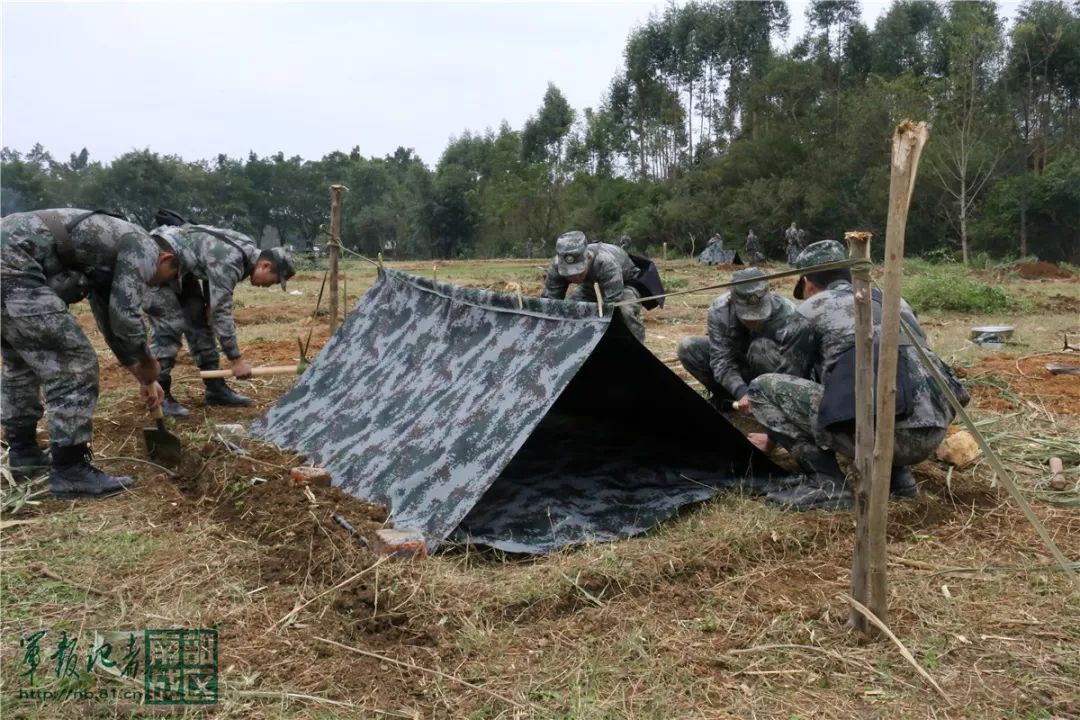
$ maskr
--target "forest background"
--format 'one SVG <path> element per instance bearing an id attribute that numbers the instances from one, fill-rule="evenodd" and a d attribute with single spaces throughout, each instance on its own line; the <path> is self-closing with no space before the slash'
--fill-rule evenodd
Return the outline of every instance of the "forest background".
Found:
<path id="1" fill-rule="evenodd" d="M 350 187 L 343 214 L 343 240 L 354 251 L 403 258 L 454 258 L 546 255 L 559 232 L 575 227 L 598 241 L 629 236 L 635 249 L 657 252 L 663 242 L 674 253 L 698 252 L 715 232 L 738 245 L 752 228 L 772 257 L 783 257 L 783 229 L 795 221 L 815 241 L 858 227 L 883 235 L 888 191 L 888 142 L 895 123 L 904 118 L 927 120 L 932 128 L 908 225 L 909 252 L 967 263 L 1028 256 L 1080 264 L 1080 1 L 1040 0 L 1024 3 L 1007 23 L 995 2 L 896 1 L 869 28 L 854 0 L 816 0 L 807 7 L 807 33 L 782 51 L 792 17 L 786 3 L 710 0 L 670 6 L 629 33 L 621 66 L 598 107 L 572 108 L 556 85 L 537 89 L 539 107 L 520 129 L 504 124 L 454 136 L 432 169 L 404 145 L 386 157 L 363 157 L 356 148 L 314 160 L 276 155 L 189 160 L 140 148 L 103 163 L 84 150 L 59 160 L 39 144 L 24 152 L 4 147 L 0 172 L 2 213 L 61 206 L 115 209 L 148 226 L 157 207 L 173 207 L 201 222 L 239 229 L 267 243 L 287 242 L 300 249 L 325 242 L 330 182 Z"/>

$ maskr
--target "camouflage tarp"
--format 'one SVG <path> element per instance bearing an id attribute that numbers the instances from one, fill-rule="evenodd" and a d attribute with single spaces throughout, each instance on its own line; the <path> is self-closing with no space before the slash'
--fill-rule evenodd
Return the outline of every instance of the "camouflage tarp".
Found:
<path id="1" fill-rule="evenodd" d="M 722 243 L 714 243 L 708 245 L 698 256 L 699 262 L 707 265 L 736 264 L 740 265 L 744 264 L 737 251 L 733 249 L 725 249 Z"/>
<path id="2" fill-rule="evenodd" d="M 294 387 L 251 426 L 254 435 L 304 453 L 331 471 L 336 485 L 359 497 L 389 506 L 394 526 L 422 531 L 432 546 L 451 536 L 522 552 L 543 552 L 565 545 L 641 533 L 689 502 L 702 500 L 751 476 L 782 472 L 761 455 L 705 401 L 631 336 L 620 320 L 596 316 L 596 305 L 530 298 L 459 287 L 387 270 L 365 295 Z"/>

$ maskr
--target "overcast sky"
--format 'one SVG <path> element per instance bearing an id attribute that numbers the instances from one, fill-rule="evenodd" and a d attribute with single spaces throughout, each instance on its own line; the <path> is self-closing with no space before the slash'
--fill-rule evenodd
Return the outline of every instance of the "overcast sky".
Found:
<path id="1" fill-rule="evenodd" d="M 146 148 L 194 159 L 282 152 L 310 159 L 358 146 L 363 155 L 386 155 L 400 145 L 414 148 L 427 163 L 435 164 L 451 135 L 498 126 L 504 118 L 517 128 L 537 109 L 548 82 L 555 82 L 576 109 L 597 105 L 619 67 L 628 32 L 664 6 L 661 2 L 409 4 L 355 3 L 253 4 L 2 3 L 2 142 L 23 152 L 39 141 L 60 159 L 87 146 L 92 158 L 109 160 L 131 149 Z M 793 39 L 805 30 L 805 2 L 790 2 Z M 863 2 L 864 20 L 871 24 L 887 2 Z"/>

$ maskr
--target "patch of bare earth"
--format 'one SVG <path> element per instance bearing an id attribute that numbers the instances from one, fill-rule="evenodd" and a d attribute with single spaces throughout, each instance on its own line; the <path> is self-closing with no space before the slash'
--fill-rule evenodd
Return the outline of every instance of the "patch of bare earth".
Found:
<path id="1" fill-rule="evenodd" d="M 476 548 L 451 547 L 423 561 L 380 560 L 334 517 L 345 518 L 366 541 L 385 522 L 385 511 L 330 488 L 297 488 L 287 477 L 295 455 L 248 440 L 236 441 L 248 454 L 236 455 L 214 436 L 213 423 L 248 422 L 285 391 L 292 379 L 281 377 L 237 384 L 257 405 L 238 409 L 206 408 L 186 360 L 177 392 L 195 413 L 175 426 L 189 452 L 175 476 L 146 464 L 140 429 L 144 424 L 124 370 L 106 366 L 94 444 L 103 466 L 139 478 L 133 492 L 98 502 L 42 501 L 16 517 L 30 522 L 3 530 L 0 709 L 5 718 L 157 717 L 157 711 L 112 701 L 39 703 L 19 699 L 23 636 L 39 628 L 77 632 L 150 627 L 218 627 L 222 702 L 186 716 L 231 718 L 715 718 L 720 717 L 1063 718 L 1080 716 L 1080 602 L 1016 506 L 991 486 L 983 463 L 959 471 L 931 461 L 919 466 L 920 497 L 889 505 L 890 625 L 947 696 L 938 696 L 887 641 L 864 642 L 845 627 L 853 526 L 851 513 L 784 513 L 749 498 L 726 497 L 694 507 L 642 537 L 529 559 Z M 1023 429 L 1066 436 L 1076 417 L 1065 407 L 1066 390 L 1049 393 L 1038 372 L 1039 356 L 1010 371 L 1004 360 L 968 371 L 1007 379 L 1010 392 L 1032 404 L 997 408 L 977 386 L 975 407 L 992 434 L 1012 412 L 1033 418 Z M 651 344 L 663 358 L 683 335 L 703 332 L 703 313 L 676 304 L 647 318 Z M 1080 559 L 1080 516 L 1070 504 L 1036 503 L 1035 510 L 1067 557 Z M 278 364 L 295 359 L 295 334 L 307 334 L 302 315 L 291 312 L 279 325 L 283 340 L 254 340 L 246 349 L 257 364 Z M 1026 488 L 1043 478 L 1036 462 L 1016 461 Z M 678 270 L 706 285 L 708 271 L 685 264 Z M 315 348 L 327 340 L 318 324 Z"/>

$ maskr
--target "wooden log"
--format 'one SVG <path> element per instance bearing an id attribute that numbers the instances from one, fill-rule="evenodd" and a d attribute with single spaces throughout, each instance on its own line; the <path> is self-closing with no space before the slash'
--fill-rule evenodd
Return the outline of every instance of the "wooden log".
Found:
<path id="1" fill-rule="evenodd" d="M 855 490 L 855 511 L 856 519 L 855 544 L 851 578 L 851 597 L 865 605 L 869 604 L 869 562 L 870 558 L 869 501 L 872 478 L 874 439 L 873 323 L 872 318 L 870 273 L 869 266 L 852 268 L 854 296 L 856 370 L 855 378 L 856 424 L 855 443 L 856 447 L 855 464 L 857 483 Z M 849 232 L 845 234 L 851 259 L 863 259 L 869 261 L 871 232 Z M 864 615 L 852 606 L 849 617 L 851 627 L 867 635 L 871 626 Z"/>
<path id="2" fill-rule="evenodd" d="M 876 394 L 875 446 L 868 514 L 870 556 L 869 561 L 870 596 L 869 608 L 884 624 L 888 625 L 886 564 L 887 560 L 886 529 L 890 479 L 894 452 L 895 426 L 896 375 L 900 329 L 900 303 L 902 290 L 904 249 L 906 222 L 922 149 L 928 138 L 927 124 L 904 121 L 897 126 L 893 136 L 889 204 L 886 232 L 883 298 Z"/>

